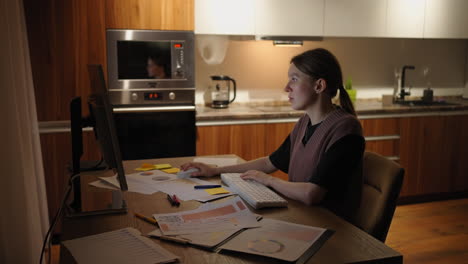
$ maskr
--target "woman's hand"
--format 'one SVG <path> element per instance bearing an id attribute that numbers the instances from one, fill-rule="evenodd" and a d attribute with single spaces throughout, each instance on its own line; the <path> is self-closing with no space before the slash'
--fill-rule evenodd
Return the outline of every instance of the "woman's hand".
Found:
<path id="1" fill-rule="evenodd" d="M 270 186 L 273 178 L 272 176 L 263 172 L 256 170 L 249 170 L 241 175 L 241 178 L 245 180 L 254 180 L 266 186 Z"/>
<path id="2" fill-rule="evenodd" d="M 217 176 L 215 175 L 219 174 L 216 168 L 210 167 L 209 165 L 202 163 L 194 162 L 190 162 L 182 165 L 181 168 L 184 172 L 185 171 L 191 168 L 195 168 L 199 170 L 198 172 L 193 172 L 191 175 L 191 177 L 205 176 L 208 177 Z"/>

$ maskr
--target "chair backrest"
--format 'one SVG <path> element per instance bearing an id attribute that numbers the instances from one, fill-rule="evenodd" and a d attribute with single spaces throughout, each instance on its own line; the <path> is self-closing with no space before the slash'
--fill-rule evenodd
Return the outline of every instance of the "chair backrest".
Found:
<path id="1" fill-rule="evenodd" d="M 385 242 L 386 237 L 395 211 L 397 199 L 399 195 L 403 182 L 404 170 L 396 163 L 378 154 L 370 152 L 365 152 L 363 159 L 363 184 L 360 208 L 353 214 L 350 221 L 357 226 L 380 241 Z"/>

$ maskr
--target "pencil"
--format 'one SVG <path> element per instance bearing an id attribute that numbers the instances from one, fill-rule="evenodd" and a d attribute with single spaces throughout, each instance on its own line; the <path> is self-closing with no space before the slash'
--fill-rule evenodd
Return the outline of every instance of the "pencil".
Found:
<path id="1" fill-rule="evenodd" d="M 135 216 L 152 224 L 157 225 L 157 220 L 153 219 L 155 218 L 150 218 L 138 213 L 135 213 Z"/>
<path id="2" fill-rule="evenodd" d="M 206 189 L 215 188 L 219 188 L 222 186 L 220 185 L 195 185 L 194 188 L 197 189 Z"/>

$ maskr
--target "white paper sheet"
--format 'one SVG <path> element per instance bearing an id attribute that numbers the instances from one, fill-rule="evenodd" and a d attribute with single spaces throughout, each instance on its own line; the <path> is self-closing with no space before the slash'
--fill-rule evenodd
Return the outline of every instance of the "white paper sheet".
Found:
<path id="1" fill-rule="evenodd" d="M 238 196 L 222 203 L 216 203 L 204 205 L 203 207 L 193 210 L 168 214 L 154 214 L 153 216 L 158 222 L 161 232 L 165 235 L 178 235 L 198 233 L 206 233 L 232 229 L 241 228 L 259 227 L 260 225 L 257 221 L 255 216 Z"/>
<path id="2" fill-rule="evenodd" d="M 170 195 L 176 195 L 181 201 L 194 200 L 205 202 L 232 195 L 235 193 L 211 195 L 202 189 L 194 189 L 194 185 L 209 185 L 214 183 L 195 178 L 179 179 L 178 180 L 177 175 L 167 173 L 157 170 L 135 173 L 126 175 L 126 178 L 129 192 L 136 192 L 149 195 L 159 191 L 163 192 Z M 89 183 L 91 185 L 96 187 L 112 189 L 119 189 L 120 185 L 116 175 L 111 177 L 100 177 L 101 180 Z M 223 187 L 230 191 L 228 187 Z"/>
<path id="3" fill-rule="evenodd" d="M 214 183 L 206 181 L 196 178 L 188 178 L 186 179 L 180 179 L 172 181 L 168 181 L 158 184 L 158 188 L 163 192 L 170 195 L 176 195 L 179 199 L 184 201 L 191 200 L 196 200 L 202 202 L 204 202 L 228 196 L 233 195 L 232 193 L 228 194 L 214 195 L 209 195 L 205 190 L 201 189 L 194 189 L 194 185 L 209 185 Z"/>
<path id="4" fill-rule="evenodd" d="M 114 190 L 119 190 L 119 188 L 114 185 L 102 180 L 98 180 L 90 183 L 88 184 L 96 187 Z"/>
<path id="5" fill-rule="evenodd" d="M 126 177 L 128 187 L 128 191 L 132 192 L 136 192 L 144 194 L 152 194 L 156 192 L 160 191 L 159 185 L 163 182 L 169 181 L 177 179 L 176 175 L 167 173 L 157 170 L 151 170 L 153 171 L 140 172 L 131 174 L 127 174 Z M 120 185 L 116 175 L 111 177 L 100 177 L 100 179 L 119 188 L 120 188 Z"/>
<path id="6" fill-rule="evenodd" d="M 195 162 L 207 163 L 205 164 L 215 165 L 219 167 L 234 165 L 238 163 L 238 158 L 210 158 L 202 157 L 198 157 L 193 160 Z"/>
<path id="7" fill-rule="evenodd" d="M 133 228 L 126 228 L 66 241 L 63 242 L 75 259 L 77 263 L 116 263 L 120 264 L 129 263 L 163 263 L 175 261 L 178 257 L 156 244 L 148 238 L 141 236 L 140 232 Z"/>

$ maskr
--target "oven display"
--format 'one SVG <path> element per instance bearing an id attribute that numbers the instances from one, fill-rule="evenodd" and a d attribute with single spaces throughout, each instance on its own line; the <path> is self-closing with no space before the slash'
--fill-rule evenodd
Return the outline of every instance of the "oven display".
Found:
<path id="1" fill-rule="evenodd" d="M 150 93 L 144 93 L 144 100 L 161 100 L 162 98 L 162 93 L 152 92 L 148 92 Z"/>

